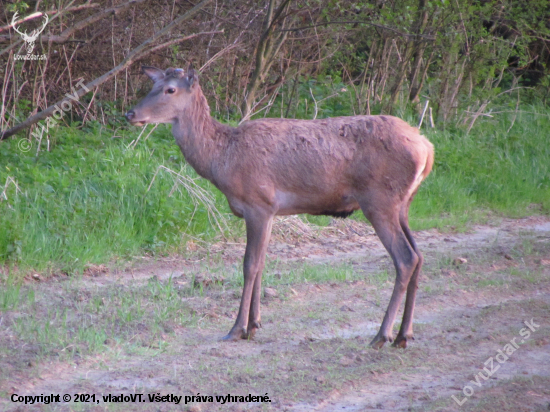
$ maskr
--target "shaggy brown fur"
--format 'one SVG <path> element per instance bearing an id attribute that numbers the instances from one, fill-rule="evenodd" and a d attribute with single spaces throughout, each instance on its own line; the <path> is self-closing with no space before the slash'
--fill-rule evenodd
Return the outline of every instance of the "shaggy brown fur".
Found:
<path id="1" fill-rule="evenodd" d="M 406 291 L 407 295 L 402 325 L 394 344 L 403 348 L 412 336 L 412 321 L 416 289 L 422 259 L 408 226 L 408 208 L 421 182 L 430 173 L 433 162 L 433 146 L 419 131 L 398 118 L 390 116 L 360 116 L 331 118 L 318 120 L 267 119 L 248 121 L 235 128 L 220 123 L 211 118 L 208 105 L 192 69 L 185 75 L 181 69 L 163 70 L 144 66 L 144 70 L 155 83 L 149 95 L 127 114 L 128 121 L 137 125 L 153 122 L 173 123 L 173 134 L 185 158 L 200 175 L 208 179 L 225 194 L 234 214 L 245 219 L 247 227 L 247 244 L 244 266 L 245 283 L 239 312 L 235 325 L 225 339 L 251 338 L 260 326 L 261 275 L 274 216 L 304 213 L 344 217 L 360 208 L 371 222 L 384 245 L 392 257 L 397 271 L 396 285 L 380 330 L 371 345 L 379 348 L 387 341 L 392 341 L 392 329 L 399 305 Z"/>

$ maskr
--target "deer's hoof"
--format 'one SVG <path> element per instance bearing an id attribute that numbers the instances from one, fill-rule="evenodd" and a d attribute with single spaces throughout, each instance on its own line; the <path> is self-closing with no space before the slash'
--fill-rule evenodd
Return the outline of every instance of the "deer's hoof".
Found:
<path id="1" fill-rule="evenodd" d="M 386 342 L 392 342 L 393 338 L 389 336 L 385 336 L 378 334 L 377 334 L 375 338 L 371 341 L 370 346 L 375 349 L 379 349 L 383 347 Z"/>
<path id="2" fill-rule="evenodd" d="M 245 333 L 243 335 L 243 339 L 250 340 L 252 340 L 254 337 L 256 333 L 257 329 L 253 328 L 254 329 L 251 329 Z"/>
<path id="3" fill-rule="evenodd" d="M 407 346 L 407 342 L 410 341 L 414 340 L 414 337 L 412 336 L 406 337 L 408 336 L 398 335 L 392 345 L 394 347 L 405 349 Z"/>
<path id="4" fill-rule="evenodd" d="M 248 339 L 246 331 L 244 329 L 238 330 L 232 329 L 227 335 L 220 339 L 223 341 L 232 342 L 237 341 L 243 339 Z"/>
<path id="5" fill-rule="evenodd" d="M 247 339 L 249 340 L 253 339 L 257 331 L 261 326 L 260 322 L 252 322 L 251 324 L 250 322 L 247 328 L 247 332 L 243 334 L 243 339 Z"/>

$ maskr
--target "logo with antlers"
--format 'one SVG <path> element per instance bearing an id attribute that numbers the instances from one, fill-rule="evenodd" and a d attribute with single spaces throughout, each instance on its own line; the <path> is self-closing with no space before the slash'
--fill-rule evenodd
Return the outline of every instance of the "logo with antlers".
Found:
<path id="1" fill-rule="evenodd" d="M 49 20 L 48 15 L 44 13 L 44 21 L 42 27 L 34 30 L 29 34 L 19 31 L 16 26 L 16 21 L 18 13 L 16 12 L 12 18 L 11 24 L 16 32 L 20 34 L 22 38 L 26 43 L 26 49 L 28 55 L 32 54 L 35 46 L 35 43 L 38 37 L 42 32 L 45 28 Z"/>

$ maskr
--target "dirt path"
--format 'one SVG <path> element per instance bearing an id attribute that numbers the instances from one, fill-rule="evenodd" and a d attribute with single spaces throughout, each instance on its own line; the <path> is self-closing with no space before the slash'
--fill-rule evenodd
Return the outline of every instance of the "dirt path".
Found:
<path id="1" fill-rule="evenodd" d="M 46 282 L 30 286 L 35 297 L 31 304 L 0 314 L 0 370 L 0 410 L 136 410 L 335 411 L 550 411 L 550 219 L 534 217 L 525 219 L 500 221 L 498 225 L 474 227 L 466 233 L 441 233 L 433 229 L 415 234 L 426 259 L 415 314 L 415 341 L 404 351 L 385 346 L 380 352 L 367 347 L 378 328 L 393 286 L 393 268 L 387 255 L 369 226 L 345 220 L 325 229 L 314 229 L 294 219 L 282 219 L 276 226 L 265 277 L 271 294 L 263 302 L 263 327 L 253 342 L 224 343 L 217 340 L 229 329 L 235 317 L 240 293 L 240 265 L 244 244 L 217 244 L 204 249 L 198 246 L 191 259 L 153 262 L 123 272 L 95 273 L 76 281 Z M 56 335 L 44 341 L 37 333 L 24 335 L 21 321 L 31 314 L 57 326 L 51 310 L 55 306 L 57 315 L 65 307 L 65 324 L 80 322 L 94 330 L 114 328 L 93 352 L 89 338 L 79 337 L 85 344 L 69 355 L 71 344 L 56 348 Z M 155 394 L 183 396 L 179 404 L 167 402 L 118 403 L 101 401 L 97 404 L 56 403 L 25 406 L 8 401 L 13 393 L 24 395 L 87 393 L 101 395 Z M 208 395 L 268 395 L 271 402 L 196 402 L 185 405 L 185 396 Z M 69 336 L 76 342 L 83 329 Z M 51 348 L 47 351 L 31 348 L 42 345 Z"/>

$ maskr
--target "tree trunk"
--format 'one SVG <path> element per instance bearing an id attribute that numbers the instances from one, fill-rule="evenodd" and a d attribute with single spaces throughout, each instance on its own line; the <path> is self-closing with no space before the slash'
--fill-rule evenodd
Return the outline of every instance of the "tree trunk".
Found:
<path id="1" fill-rule="evenodd" d="M 390 99 L 387 105 L 386 111 L 391 114 L 404 81 L 406 77 L 406 73 L 407 67 L 412 57 L 414 57 L 414 64 L 409 78 L 416 79 L 417 73 L 420 67 L 422 57 L 425 47 L 425 43 L 420 37 L 426 26 L 428 17 L 427 11 L 425 8 L 426 4 L 426 0 L 419 0 L 417 19 L 415 25 L 415 32 L 416 36 L 409 38 L 401 63 L 398 70 L 395 83 L 392 89 Z"/>
<path id="2" fill-rule="evenodd" d="M 263 32 L 257 44 L 255 55 L 255 67 L 248 84 L 244 98 L 241 106 L 242 116 L 242 121 L 246 120 L 251 116 L 254 102 L 255 102 L 257 93 L 272 65 L 287 37 L 288 31 L 279 30 L 275 35 L 274 31 L 275 25 L 279 25 L 280 29 L 284 29 L 287 16 L 283 13 L 287 10 L 290 0 L 283 0 L 275 12 L 274 11 L 275 0 L 269 0 L 266 16 L 263 27 Z"/>

